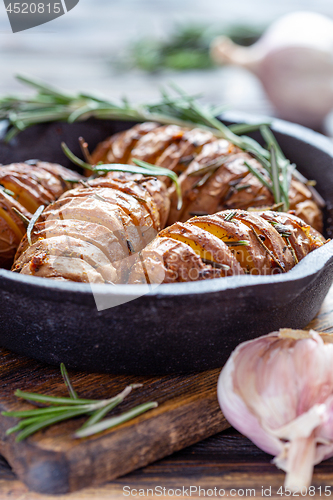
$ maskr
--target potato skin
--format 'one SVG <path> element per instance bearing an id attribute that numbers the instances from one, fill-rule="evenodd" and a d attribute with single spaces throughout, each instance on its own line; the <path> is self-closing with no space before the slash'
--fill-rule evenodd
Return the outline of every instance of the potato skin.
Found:
<path id="1" fill-rule="evenodd" d="M 85 241 L 94 245 L 102 251 L 111 262 L 119 261 L 129 256 L 129 250 L 127 245 L 120 243 L 116 235 L 106 227 L 100 224 L 77 220 L 67 219 L 63 220 L 57 219 L 48 219 L 35 224 L 33 232 L 31 236 L 32 244 L 39 240 L 49 238 L 58 237 L 64 235 L 81 241 Z M 13 269 L 17 270 L 17 267 L 20 261 L 20 257 L 29 247 L 28 241 L 25 234 L 22 240 L 15 256 L 15 263 Z"/>
<path id="2" fill-rule="evenodd" d="M 172 224 L 177 221 L 185 221 L 194 215 L 212 214 L 219 211 L 231 208 L 247 209 L 252 208 L 266 208 L 275 204 L 272 193 L 249 171 L 244 162 L 252 163 L 258 170 L 262 171 L 261 165 L 249 154 L 241 150 L 229 142 L 215 137 L 209 132 L 198 129 L 191 130 L 173 125 L 160 126 L 148 122 L 136 126 L 124 132 L 114 135 L 99 145 L 93 155 L 94 162 L 100 161 L 104 162 L 131 163 L 135 157 L 175 171 L 180 177 L 179 181 L 181 185 L 184 201 L 182 211 L 177 211 L 177 198 L 174 187 L 170 183 L 170 179 L 162 178 L 170 190 L 171 209 L 167 224 Z M 295 179 L 292 179 L 289 194 L 290 208 L 307 223 L 319 231 L 323 230 L 323 215 L 313 198 L 310 188 Z M 194 171 L 227 154 L 235 154 L 239 157 L 216 171 L 208 178 L 203 180 L 203 173 L 198 176 L 193 176 Z M 198 185 L 199 181 L 203 181 L 202 185 Z"/>
<path id="3" fill-rule="evenodd" d="M 154 226 L 157 231 L 161 230 L 165 225 L 169 214 L 170 206 L 170 202 L 167 190 L 165 185 L 160 179 L 148 177 L 138 174 L 132 174 L 124 172 L 110 172 L 104 177 L 97 178 L 88 182 L 91 187 L 106 187 L 115 189 L 139 199 L 145 199 L 145 207 L 149 212 L 154 222 Z"/>
<path id="4" fill-rule="evenodd" d="M 66 179 L 80 180 L 82 176 L 59 165 L 45 162 L 35 161 L 37 162 L 16 163 L 0 167 L 0 266 L 9 268 L 12 265 L 15 254 L 20 242 L 26 231 L 26 227 L 18 215 L 12 209 L 13 207 L 20 212 L 29 220 L 33 214 L 41 204 L 47 205 L 56 199 L 67 189 L 72 185 L 63 180 Z M 6 194 L 11 191 L 11 195 Z"/>
<path id="5" fill-rule="evenodd" d="M 25 264 L 20 272 L 22 274 L 31 275 L 38 277 L 79 282 L 103 284 L 106 282 L 99 273 L 91 266 L 82 259 L 68 257 L 48 255 L 44 252 L 35 254 L 31 260 Z"/>
<path id="6" fill-rule="evenodd" d="M 201 259 L 189 246 L 182 242 L 166 237 L 158 237 L 151 242 L 141 253 L 141 258 L 137 258 L 134 264 L 131 268 L 128 279 L 128 284 L 144 284 L 148 283 L 152 284 L 171 283 L 193 281 L 216 278 L 222 276 L 221 271 L 203 263 Z"/>
<path id="7" fill-rule="evenodd" d="M 294 215 L 275 212 L 247 212 L 243 210 L 229 210 L 206 216 L 192 218 L 184 223 L 176 223 L 159 233 L 159 237 L 171 239 L 187 244 L 191 248 L 200 256 L 208 255 L 213 261 L 230 265 L 230 272 L 220 273 L 226 276 L 244 273 L 259 275 L 269 275 L 288 271 L 294 267 L 300 259 L 294 257 L 298 255 L 302 258 L 310 252 L 324 244 L 325 240 L 317 231 L 309 227 L 300 219 Z M 289 239 L 282 235 L 286 228 L 282 228 L 282 234 L 276 229 L 285 223 L 290 233 Z M 218 244 L 224 247 L 224 258 L 216 259 Z M 237 266 L 241 269 L 241 273 L 237 272 L 237 268 L 232 262 L 237 260 Z"/>
<path id="8" fill-rule="evenodd" d="M 160 197 L 163 212 L 166 208 L 163 197 L 167 194 L 165 186 L 161 183 L 139 176 L 133 180 L 133 176 L 120 175 L 95 179 L 64 193 L 61 197 L 46 208 L 35 225 L 31 237 L 31 247 L 24 236 L 16 255 L 13 271 L 56 279 L 89 282 L 90 278 L 92 283 L 123 283 L 127 281 L 129 273 L 138 255 L 157 234 L 160 227 L 160 212 L 155 201 L 156 196 Z M 150 183 L 153 196 L 145 186 Z M 70 263 L 66 270 L 66 262 Z"/>
<path id="9" fill-rule="evenodd" d="M 257 275 L 262 274 L 272 274 L 276 272 L 276 267 L 271 258 L 259 243 L 250 228 L 245 225 L 242 221 L 231 221 L 225 220 L 225 216 L 231 212 L 220 212 L 211 216 L 196 217 L 188 221 L 189 224 L 197 225 L 201 229 L 213 234 L 218 234 L 222 231 L 224 244 L 228 245 L 231 241 L 234 245 L 229 248 L 229 252 L 238 260 L 240 265 L 245 273 Z M 242 242 L 246 242 L 248 246 L 243 246 Z M 235 244 L 240 241 L 240 246 Z"/>
<path id="10" fill-rule="evenodd" d="M 248 212 L 237 210 L 234 218 L 243 222 L 254 231 L 255 231 L 260 239 L 265 245 L 274 255 L 283 268 L 284 272 L 290 271 L 295 264 L 293 255 L 289 248 L 286 249 L 286 242 L 274 228 L 270 223 L 266 221 L 264 217 L 259 217 L 252 212 Z M 276 261 L 272 261 L 273 268 L 275 267 Z"/>
<path id="11" fill-rule="evenodd" d="M 15 269 L 22 271 L 25 265 L 34 260 L 37 255 L 43 255 L 55 257 L 53 260 L 53 267 L 57 269 L 57 258 L 68 259 L 68 261 L 75 259 L 81 260 L 98 272 L 103 278 L 105 283 L 113 283 L 117 278 L 116 271 L 107 257 L 101 250 L 94 245 L 86 241 L 76 239 L 66 235 L 61 235 L 44 239 L 40 239 L 27 248 L 26 250 L 16 262 Z M 29 274 L 36 274 L 36 266 L 29 266 Z M 42 265 L 37 269 L 42 271 Z"/>
<path id="12" fill-rule="evenodd" d="M 0 266 L 6 268 L 10 268 L 18 246 L 22 238 L 26 231 L 26 227 L 18 215 L 12 210 L 13 206 L 27 217 L 30 217 L 29 212 L 23 207 L 11 196 L 0 190 Z"/>
<path id="13" fill-rule="evenodd" d="M 160 232 L 159 237 L 166 237 L 182 241 L 189 246 L 203 259 L 228 266 L 230 268 L 225 271 L 221 271 L 221 276 L 231 276 L 245 274 L 234 255 L 229 250 L 227 246 L 223 241 L 207 231 L 200 228 L 188 221 L 188 223 L 176 223 Z"/>
<path id="14" fill-rule="evenodd" d="M 99 143 L 92 155 L 92 163 L 96 164 L 100 162 L 107 163 L 127 163 L 131 152 L 141 137 L 145 135 L 158 127 L 158 124 L 153 122 L 146 122 L 137 125 L 123 132 L 117 133 L 104 141 Z"/>
<path id="15" fill-rule="evenodd" d="M 300 218 L 291 213 L 285 213 L 270 211 L 265 211 L 263 212 L 258 212 L 259 216 L 275 226 L 279 225 L 285 227 L 290 232 L 290 236 L 288 237 L 290 244 L 294 251 L 298 262 L 302 260 L 307 254 L 319 247 L 325 242 L 325 239 L 319 232 L 308 225 Z"/>

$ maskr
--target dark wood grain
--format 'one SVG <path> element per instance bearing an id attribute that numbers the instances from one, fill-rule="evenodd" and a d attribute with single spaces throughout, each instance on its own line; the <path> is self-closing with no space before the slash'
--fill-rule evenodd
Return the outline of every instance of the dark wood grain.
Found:
<path id="1" fill-rule="evenodd" d="M 92 482 L 92 473 L 88 471 L 92 464 L 79 465 L 73 461 L 74 466 L 86 471 L 87 477 L 72 476 L 71 489 L 87 486 L 79 491 L 53 497 L 32 492 L 19 478 L 4 459 L 0 459 L 0 500 L 55 500 L 111 500 L 125 499 L 123 487 L 145 492 L 146 497 L 157 498 L 155 487 L 160 486 L 167 489 L 186 488 L 178 498 L 186 498 L 192 485 L 192 498 L 203 498 L 195 488 L 225 490 L 225 496 L 237 498 L 253 496 L 262 497 L 262 489 L 271 489 L 270 498 L 278 499 L 285 498 L 277 493 L 284 481 L 284 473 L 276 468 L 271 462 L 272 457 L 264 453 L 246 438 L 231 428 L 188 447 L 182 442 L 183 449 L 161 460 L 151 456 L 151 463 L 117 479 L 108 482 L 108 476 L 114 465 L 106 466 L 102 464 L 106 452 L 99 447 L 103 439 L 108 436 L 108 447 L 113 433 L 107 433 L 101 438 L 89 440 L 92 444 L 89 450 L 99 451 L 98 467 L 102 468 L 97 480 Z M 216 426 L 225 426 L 216 406 L 215 387 L 218 370 L 206 374 L 177 377 L 141 379 L 146 384 L 141 394 L 133 394 L 133 399 L 127 402 L 127 406 L 153 398 L 157 394 L 158 401 L 162 403 L 158 410 L 161 414 L 147 414 L 144 419 L 155 421 L 157 426 L 168 424 L 170 428 L 168 452 L 164 456 L 171 452 L 170 435 L 177 437 L 179 418 L 181 432 L 198 441 L 199 437 L 197 429 L 204 425 L 209 426 L 209 413 L 214 406 L 218 413 L 214 416 L 215 428 L 210 429 L 211 434 L 216 433 Z M 51 393 L 56 390 L 60 394 L 64 394 L 58 372 L 50 367 L 43 367 L 44 376 L 40 377 L 40 364 L 6 353 L 1 380 L 5 397 L 5 405 L 12 407 L 23 406 L 12 400 L 12 389 L 19 387 Z M 79 422 L 60 425 L 30 440 L 25 444 L 23 466 L 42 446 L 44 454 L 58 452 L 64 456 L 82 458 L 80 445 L 68 440 L 69 435 Z M 114 393 L 128 383 L 134 381 L 133 377 L 117 377 L 77 373 L 72 375 L 75 386 L 81 394 L 88 397 L 97 394 L 102 397 Z M 333 497 L 333 458 L 316 465 L 313 478 L 316 494 L 308 498 L 323 498 L 325 487 L 330 485 Z M 320 331 L 333 332 L 333 287 L 318 316 L 308 327 Z M 1 448 L 9 459 L 8 450 L 12 445 L 2 439 Z M 167 414 L 162 405 L 174 412 L 174 421 L 165 421 Z M 165 446 L 165 441 L 160 441 L 161 427 L 154 427 L 159 446 Z M 13 376 L 14 366 L 18 367 L 18 358 L 21 366 L 23 361 L 24 371 Z M 122 461 L 125 452 L 127 461 L 129 455 L 123 447 L 115 462 Z M 17 451 L 12 461 L 15 471 L 18 458 Z M 151 446 L 151 436 L 146 439 L 145 446 Z M 1 432 L 3 437 L 4 421 L 0 418 Z M 199 408 L 202 422 L 197 422 Z M 66 439 L 70 442 L 63 448 Z M 97 486 L 98 481 L 105 483 Z M 49 468 L 51 462 L 46 460 Z"/>
<path id="2" fill-rule="evenodd" d="M 6 431 L 17 420 L 1 416 L 0 421 L 0 450 L 20 479 L 32 490 L 44 493 L 60 494 L 73 491 L 118 477 L 199 441 L 224 429 L 228 426 L 219 408 L 216 396 L 216 386 L 219 369 L 203 373 L 179 376 L 151 377 L 133 377 L 77 373 L 70 373 L 73 384 L 79 395 L 85 398 L 101 399 L 113 396 L 130 383 L 143 383 L 143 387 L 134 391 L 116 410 L 114 414 L 125 411 L 138 404 L 149 401 L 158 401 L 159 407 L 113 430 L 85 439 L 73 439 L 73 432 L 82 424 L 83 420 L 77 419 L 62 423 L 37 434 L 20 443 L 15 443 L 15 435 L 5 436 Z M 66 396 L 66 390 L 58 369 L 45 365 L 0 349 L 0 371 L 1 411 L 30 408 L 29 404 L 13 396 L 13 392 L 19 388 L 29 392 L 37 392 L 50 395 Z"/>

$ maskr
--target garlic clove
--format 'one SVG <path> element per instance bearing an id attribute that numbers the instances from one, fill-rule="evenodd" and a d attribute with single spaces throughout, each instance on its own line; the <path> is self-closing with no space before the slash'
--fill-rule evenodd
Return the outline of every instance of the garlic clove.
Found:
<path id="1" fill-rule="evenodd" d="M 237 347 L 222 370 L 218 383 L 218 398 L 222 411 L 227 419 L 234 427 L 252 440 L 258 447 L 275 456 L 274 463 L 287 472 L 285 486 L 292 491 L 310 486 L 314 464 L 333 455 L 333 372 L 331 368 L 333 361 L 333 336 L 325 334 L 321 335 L 313 331 L 308 332 L 296 330 L 284 329 L 244 343 Z"/>
<path id="2" fill-rule="evenodd" d="M 254 73 L 260 80 L 269 98 L 282 118 L 297 122 L 314 127 L 319 127 L 327 115 L 333 108 L 333 21 L 325 16 L 312 12 L 294 12 L 283 17 L 271 25 L 260 39 L 250 47 L 243 47 L 236 44 L 226 37 L 219 37 L 214 40 L 211 47 L 211 55 L 216 64 L 232 64 L 244 67 Z"/>

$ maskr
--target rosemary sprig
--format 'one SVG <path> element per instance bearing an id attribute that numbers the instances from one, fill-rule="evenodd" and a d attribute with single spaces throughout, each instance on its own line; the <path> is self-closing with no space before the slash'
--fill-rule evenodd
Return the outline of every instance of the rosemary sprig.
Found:
<path id="1" fill-rule="evenodd" d="M 271 224 L 275 229 L 285 240 L 287 244 L 287 247 L 291 253 L 294 261 L 295 265 L 299 263 L 299 261 L 296 254 L 294 249 L 291 244 L 289 239 L 292 234 L 292 231 L 286 226 L 280 223 L 278 223 L 274 221 L 269 221 Z"/>
<path id="2" fill-rule="evenodd" d="M 91 164 L 84 161 L 79 158 L 70 150 L 65 142 L 61 142 L 61 147 L 65 155 L 76 165 L 84 169 L 91 170 L 91 172 L 94 168 Z"/>
<path id="3" fill-rule="evenodd" d="M 178 201 L 177 209 L 180 210 L 182 206 L 182 195 L 177 174 L 171 170 L 136 159 L 131 160 L 135 163 L 135 165 L 121 164 L 102 164 L 94 166 L 85 162 L 72 153 L 66 144 L 62 141 L 61 146 L 63 151 L 72 162 L 82 168 L 90 170 L 96 173 L 104 173 L 112 171 L 129 172 L 129 173 L 140 174 L 151 177 L 165 176 L 171 179 L 175 184 Z"/>
<path id="4" fill-rule="evenodd" d="M 294 263 L 295 261 L 295 265 L 299 263 L 299 261 L 297 257 L 296 253 L 290 242 L 290 240 L 288 236 L 284 236 L 287 243 L 287 246 L 291 253 L 293 257 Z"/>
<path id="5" fill-rule="evenodd" d="M 17 133 L 35 124 L 63 120 L 71 122 L 78 120 L 85 120 L 91 117 L 102 119 L 122 119 L 136 122 L 155 121 L 164 124 L 173 124 L 190 128 L 199 127 L 211 131 L 215 136 L 227 139 L 245 150 L 251 148 L 265 156 L 267 152 L 255 141 L 249 137 L 236 135 L 225 125 L 217 119 L 222 107 L 200 106 L 196 97 L 190 96 L 174 85 L 172 86 L 176 95 L 171 95 L 167 90 L 163 91 L 159 102 L 134 106 L 129 104 L 128 100 L 123 100 L 118 103 L 86 94 L 70 95 L 46 84 L 27 77 L 16 76 L 21 82 L 33 88 L 37 91 L 36 95 L 25 97 L 3 97 L 0 101 L 0 118 L 8 119 L 10 126 L 8 140 Z"/>
<path id="6" fill-rule="evenodd" d="M 142 386 L 142 384 L 133 384 L 126 387 L 122 392 L 111 398 L 103 400 L 91 400 L 79 398 L 72 386 L 71 382 L 64 364 L 61 364 L 61 372 L 70 397 L 60 397 L 46 396 L 41 394 L 24 392 L 17 390 L 14 395 L 31 403 L 49 405 L 49 406 L 40 407 L 30 410 L 2 412 L 4 416 L 19 418 L 20 420 L 15 426 L 7 430 L 6 435 L 19 432 L 15 441 L 20 441 L 35 433 L 40 430 L 60 422 L 84 415 L 90 416 L 83 426 L 75 433 L 74 437 L 86 437 L 114 427 L 123 423 L 159 405 L 155 402 L 151 402 L 142 404 L 120 415 L 104 420 L 102 420 L 110 411 L 121 403 L 129 394 L 134 389 Z"/>
<path id="7" fill-rule="evenodd" d="M 88 427 L 84 427 L 80 429 L 75 433 L 75 437 L 80 438 L 87 437 L 103 431 L 109 429 L 113 428 L 134 418 L 149 410 L 157 407 L 159 405 L 155 402 L 148 403 L 142 404 L 126 412 L 119 416 L 113 417 L 97 423 L 93 425 L 89 425 Z"/>
<path id="8" fill-rule="evenodd" d="M 272 186 L 268 180 L 264 177 L 258 169 L 246 161 L 244 161 L 244 164 L 253 175 L 258 178 L 261 183 L 270 191 L 272 191 Z"/>
<path id="9" fill-rule="evenodd" d="M 229 126 L 229 129 L 233 132 L 238 135 L 241 134 L 245 134 L 251 132 L 256 131 L 259 129 L 264 125 L 270 126 L 270 122 L 266 122 L 265 124 L 260 123 L 254 124 L 233 124 Z"/>
<path id="10" fill-rule="evenodd" d="M 280 193 L 280 188 L 279 173 L 278 169 L 277 160 L 276 150 L 272 144 L 270 151 L 271 151 L 271 156 L 272 178 L 272 186 L 274 197 L 275 203 L 278 203 L 277 204 L 281 202 Z"/>
<path id="11" fill-rule="evenodd" d="M 177 209 L 180 210 L 182 206 L 182 195 L 180 186 L 178 182 L 178 176 L 172 171 L 168 169 L 153 165 L 143 161 L 135 159 L 131 159 L 136 165 L 114 164 L 108 164 L 98 165 L 92 169 L 96 172 L 104 172 L 117 171 L 133 173 L 140 174 L 147 176 L 165 176 L 170 178 L 175 184 L 178 198 L 178 202 Z"/>
<path id="12" fill-rule="evenodd" d="M 117 119 L 136 122 L 153 121 L 163 124 L 172 124 L 191 129 L 198 128 L 209 131 L 218 138 L 225 138 L 244 151 L 248 152 L 261 163 L 265 170 L 265 176 L 247 162 L 245 166 L 273 193 L 275 205 L 284 202 L 284 210 L 288 210 L 289 206 L 288 192 L 292 176 L 300 180 L 304 178 L 285 157 L 274 136 L 266 124 L 239 124 L 228 127 L 218 119 L 221 108 L 200 105 L 196 96 L 190 96 L 176 86 L 171 85 L 175 95 L 163 89 L 160 101 L 151 104 L 131 105 L 127 99 L 115 102 L 95 96 L 81 93 L 74 95 L 70 95 L 43 83 L 26 77 L 18 77 L 20 81 L 36 90 L 35 96 L 23 97 L 8 96 L 0 99 L 0 117 L 8 120 L 10 126 L 6 138 L 7 142 L 19 132 L 34 124 L 63 120 L 71 123 L 77 120 L 85 120 L 91 117 L 113 120 Z M 263 148 L 256 140 L 240 133 L 246 133 L 259 127 L 268 148 Z M 324 204 L 319 194 L 310 186 L 314 198 Z M 81 161 L 82 168 L 89 168 L 87 163 Z M 87 151 L 84 144 L 83 145 L 87 159 Z"/>
<path id="13" fill-rule="evenodd" d="M 292 235 L 292 231 L 286 226 L 280 223 L 273 221 L 269 221 L 271 224 L 280 235 L 284 237 L 289 237 Z"/>
<path id="14" fill-rule="evenodd" d="M 32 244 L 31 236 L 34 226 L 42 213 L 44 210 L 45 206 L 43 205 L 41 205 L 36 211 L 29 222 L 27 229 L 27 237 L 29 245 L 31 246 Z"/>
<path id="15" fill-rule="evenodd" d="M 202 187 L 208 180 L 212 175 L 213 173 L 213 171 L 209 172 L 207 172 L 204 176 L 200 178 L 193 184 L 192 189 L 194 189 L 198 187 Z"/>

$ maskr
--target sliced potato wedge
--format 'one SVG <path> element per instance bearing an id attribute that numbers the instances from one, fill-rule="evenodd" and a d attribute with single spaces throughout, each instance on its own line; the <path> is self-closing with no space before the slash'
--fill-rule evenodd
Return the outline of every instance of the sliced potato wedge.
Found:
<path id="1" fill-rule="evenodd" d="M 237 260 L 228 247 L 223 241 L 208 231 L 204 230 L 195 224 L 192 225 L 189 221 L 189 223 L 176 223 L 169 227 L 159 233 L 159 236 L 175 239 L 184 243 L 190 247 L 205 262 L 213 262 L 226 265 L 228 268 L 221 273 L 226 276 L 243 274 L 243 271 Z"/>
<path id="2" fill-rule="evenodd" d="M 128 279 L 128 283 L 133 284 L 144 284 L 148 283 L 153 284 L 169 283 L 193 281 L 216 278 L 222 275 L 220 269 L 213 268 L 209 265 L 204 264 L 201 259 L 192 248 L 180 241 L 165 237 L 158 237 L 143 250 L 130 271 Z"/>
<path id="3" fill-rule="evenodd" d="M 68 263 L 72 259 L 80 259 L 89 265 L 100 274 L 106 283 L 113 283 L 117 278 L 116 272 L 110 261 L 100 249 L 91 243 L 73 238 L 66 235 L 62 235 L 38 240 L 26 249 L 26 250 L 16 262 L 15 269 L 20 270 L 33 259 L 35 255 L 45 254 L 49 256 L 59 257 L 68 259 Z M 42 268 L 42 264 L 38 267 Z"/>

